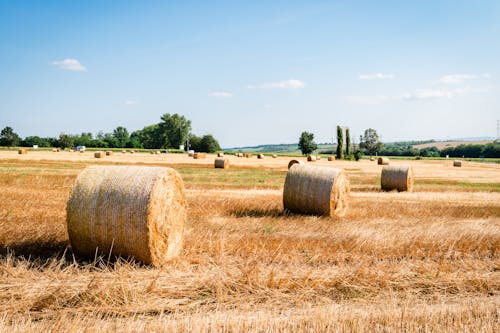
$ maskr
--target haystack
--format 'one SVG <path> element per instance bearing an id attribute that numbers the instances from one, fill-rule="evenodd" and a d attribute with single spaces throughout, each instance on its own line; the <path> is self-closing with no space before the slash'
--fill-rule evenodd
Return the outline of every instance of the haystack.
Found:
<path id="1" fill-rule="evenodd" d="M 202 153 L 199 152 L 195 153 L 193 155 L 194 160 L 195 159 L 202 159 L 206 158 L 206 153 Z"/>
<path id="2" fill-rule="evenodd" d="M 94 157 L 97 158 L 103 158 L 105 156 L 103 152 L 99 151 L 95 152 L 94 153 Z"/>
<path id="3" fill-rule="evenodd" d="M 217 157 L 223 157 L 224 155 L 224 153 L 223 152 L 219 152 L 217 155 Z"/>
<path id="4" fill-rule="evenodd" d="M 328 156 L 328 161 L 334 161 L 335 160 L 335 156 Z"/>
<path id="5" fill-rule="evenodd" d="M 321 156 L 319 155 L 317 155 L 316 158 L 316 160 L 321 160 Z"/>
<path id="6" fill-rule="evenodd" d="M 91 166 L 82 171 L 76 180 L 67 205 L 67 222 L 69 237 L 74 252 L 83 257 L 94 258 L 95 254 L 132 257 L 147 264 L 161 266 L 172 258 L 177 257 L 182 248 L 183 232 L 186 216 L 186 201 L 182 179 L 174 169 L 159 167 L 115 166 Z"/>
<path id="7" fill-rule="evenodd" d="M 297 164 L 301 164 L 305 163 L 299 160 L 297 160 L 293 159 L 295 160 L 290 160 L 288 164 L 288 169 L 290 169 L 292 165 Z"/>
<path id="8" fill-rule="evenodd" d="M 462 165 L 462 161 L 460 160 L 454 160 L 453 165 L 455 167 L 461 167 Z"/>
<path id="9" fill-rule="evenodd" d="M 217 168 L 222 168 L 224 169 L 229 168 L 229 159 L 225 158 L 216 158 L 214 162 L 214 167 Z"/>
<path id="10" fill-rule="evenodd" d="M 250 153 L 245 153 L 244 156 L 246 158 L 251 158 L 253 155 Z"/>
<path id="11" fill-rule="evenodd" d="M 310 162 L 314 162 L 318 159 L 316 158 L 318 157 L 314 156 L 309 155 L 307 158 L 307 161 Z"/>
<path id="12" fill-rule="evenodd" d="M 106 156 L 112 156 L 114 154 L 113 151 L 107 151 L 105 152 Z"/>
<path id="13" fill-rule="evenodd" d="M 285 182 L 283 196 L 283 202 L 285 210 L 296 213 L 330 216 L 340 216 L 344 215 L 348 205 L 348 197 L 350 189 L 349 182 L 343 169 L 339 169 L 326 167 L 317 167 L 306 165 L 294 164 L 288 171 Z"/>
<path id="14" fill-rule="evenodd" d="M 384 157 L 379 157 L 378 160 L 378 165 L 389 165 L 389 159 Z"/>
<path id="15" fill-rule="evenodd" d="M 276 154 L 272 154 L 272 158 L 277 158 L 278 156 Z"/>
<path id="16" fill-rule="evenodd" d="M 386 166 L 382 168 L 381 179 L 381 189 L 384 191 L 389 191 L 393 190 L 402 191 L 412 191 L 413 185 L 413 172 L 411 166 Z"/>
<path id="17" fill-rule="evenodd" d="M 258 154 L 257 157 L 259 159 L 264 159 L 264 154 Z"/>
<path id="18" fill-rule="evenodd" d="M 27 154 L 28 150 L 27 152 L 27 149 L 19 149 L 18 152 L 18 154 Z"/>

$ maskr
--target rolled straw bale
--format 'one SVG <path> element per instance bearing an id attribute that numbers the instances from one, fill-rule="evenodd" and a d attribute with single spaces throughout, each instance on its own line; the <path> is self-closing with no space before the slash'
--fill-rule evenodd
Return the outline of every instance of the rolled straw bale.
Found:
<path id="1" fill-rule="evenodd" d="M 321 156 L 319 155 L 317 155 L 316 158 L 316 160 L 321 160 Z"/>
<path id="2" fill-rule="evenodd" d="M 182 179 L 174 169 L 158 167 L 122 166 L 91 166 L 79 173 L 67 204 L 67 222 L 69 237 L 74 252 L 83 257 L 94 258 L 95 254 L 132 257 L 147 264 L 161 266 L 170 259 L 176 257 L 182 249 L 183 231 L 186 218 L 186 201 Z"/>
<path id="3" fill-rule="evenodd" d="M 462 161 L 460 160 L 454 160 L 453 165 L 455 167 L 461 167 L 462 165 Z"/>
<path id="4" fill-rule="evenodd" d="M 78 151 L 81 153 L 82 153 L 86 152 L 83 150 Z"/>
<path id="5" fill-rule="evenodd" d="M 381 177 L 381 189 L 384 191 L 389 191 L 393 190 L 402 191 L 412 191 L 413 183 L 413 172 L 411 166 L 384 166 L 382 170 Z"/>
<path id="6" fill-rule="evenodd" d="M 94 152 L 94 157 L 97 158 L 102 158 L 104 157 L 104 153 L 100 151 L 96 151 L 98 152 Z"/>
<path id="7" fill-rule="evenodd" d="M 257 157 L 259 159 L 264 159 L 264 154 L 258 154 Z"/>
<path id="8" fill-rule="evenodd" d="M 229 159 L 225 158 L 217 158 L 216 160 L 215 158 L 214 167 L 217 168 L 222 168 L 224 169 L 229 168 Z"/>
<path id="9" fill-rule="evenodd" d="M 370 156 L 370 161 L 375 161 L 375 158 L 371 157 Z"/>
<path id="10" fill-rule="evenodd" d="M 238 157 L 243 157 L 244 156 L 243 153 L 238 153 Z"/>
<path id="11" fill-rule="evenodd" d="M 335 157 L 333 156 L 329 156 L 328 159 L 328 161 L 334 161 L 335 159 Z"/>
<path id="12" fill-rule="evenodd" d="M 202 159 L 206 158 L 206 153 L 202 153 L 198 152 L 199 153 L 194 153 L 193 158 L 196 159 Z"/>
<path id="13" fill-rule="evenodd" d="M 133 150 L 131 150 L 130 153 L 133 154 L 136 152 Z"/>
<path id="14" fill-rule="evenodd" d="M 112 156 L 113 155 L 113 151 L 107 151 L 105 152 L 106 156 Z"/>
<path id="15" fill-rule="evenodd" d="M 324 167 L 316 167 L 308 165 L 294 164 L 288 171 L 285 182 L 283 196 L 283 202 L 285 210 L 297 213 L 330 216 L 336 215 L 340 216 L 344 215 L 348 205 L 348 196 L 350 189 L 349 182 L 343 169 Z"/>
<path id="16" fill-rule="evenodd" d="M 126 152 L 126 150 L 122 150 L 122 153 L 125 154 Z"/>
<path id="17" fill-rule="evenodd" d="M 278 156 L 276 154 L 272 154 L 272 158 L 277 158 Z"/>
<path id="18" fill-rule="evenodd" d="M 52 152 L 58 152 L 58 151 L 55 147 L 54 149 L 53 147 Z"/>
<path id="19" fill-rule="evenodd" d="M 253 155 L 250 153 L 245 153 L 244 156 L 246 158 L 252 158 Z"/>
<path id="20" fill-rule="evenodd" d="M 27 154 L 27 150 L 25 149 L 19 149 L 18 152 L 18 154 Z"/>
<path id="21" fill-rule="evenodd" d="M 314 156 L 309 155 L 307 158 L 307 161 L 310 162 L 314 162 L 318 159 L 316 158 L 318 157 Z"/>
<path id="22" fill-rule="evenodd" d="M 389 165 L 389 159 L 384 157 L 379 157 L 378 160 L 378 165 Z"/>
<path id="23" fill-rule="evenodd" d="M 224 153 L 220 152 L 217 154 L 217 157 L 223 157 L 224 155 Z"/>
<path id="24" fill-rule="evenodd" d="M 288 169 L 290 169 L 292 165 L 297 164 L 303 164 L 303 162 L 299 160 L 297 160 L 293 159 L 295 160 L 290 160 L 288 164 Z"/>

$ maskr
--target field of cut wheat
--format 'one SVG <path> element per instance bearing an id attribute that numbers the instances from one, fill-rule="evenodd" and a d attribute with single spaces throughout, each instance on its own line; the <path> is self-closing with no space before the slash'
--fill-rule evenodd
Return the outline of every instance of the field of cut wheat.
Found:
<path id="1" fill-rule="evenodd" d="M 381 192 L 380 187 L 381 166 L 368 160 L 358 162 L 321 160 L 310 164 L 343 168 L 352 184 L 346 216 L 330 218 L 283 213 L 282 193 L 289 159 L 284 157 L 259 159 L 230 157 L 230 169 L 214 169 L 214 155 L 195 160 L 179 154 L 120 154 L 95 160 L 92 153 L 36 152 L 20 155 L 15 152 L 0 152 L 0 331 L 5 332 L 109 332 L 165 331 L 224 332 L 252 331 L 267 332 L 309 331 L 314 332 L 458 332 L 499 332 L 500 326 L 500 165 L 468 162 L 455 169 L 450 161 L 390 161 L 395 165 L 411 164 L 414 174 L 413 192 Z M 105 258 L 80 258 L 73 253 L 69 244 L 66 223 L 66 204 L 76 177 L 86 166 L 95 164 L 168 166 L 176 169 L 183 178 L 187 196 L 188 216 L 181 255 L 166 267 L 156 268 L 127 260 L 109 261 Z"/>

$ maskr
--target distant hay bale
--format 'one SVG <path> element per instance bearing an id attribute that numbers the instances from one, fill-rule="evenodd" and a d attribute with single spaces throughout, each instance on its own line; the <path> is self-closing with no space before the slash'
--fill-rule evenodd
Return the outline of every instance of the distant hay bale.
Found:
<path id="1" fill-rule="evenodd" d="M 258 154 L 257 157 L 259 159 L 264 159 L 264 154 Z"/>
<path id="2" fill-rule="evenodd" d="M 161 154 L 160 153 L 160 151 L 155 151 L 154 153 L 157 155 Z"/>
<path id="3" fill-rule="evenodd" d="M 130 153 L 133 154 L 136 152 L 133 150 L 131 150 Z"/>
<path id="4" fill-rule="evenodd" d="M 319 155 L 317 155 L 316 158 L 316 160 L 321 160 L 321 156 Z"/>
<path id="5" fill-rule="evenodd" d="M 126 150 L 122 150 L 122 153 L 125 154 L 126 152 Z"/>
<path id="6" fill-rule="evenodd" d="M 237 153 L 238 157 L 244 157 L 243 153 L 238 153 L 238 155 Z"/>
<path id="7" fill-rule="evenodd" d="M 370 161 L 375 161 L 375 158 L 374 157 L 370 157 Z"/>
<path id="8" fill-rule="evenodd" d="M 335 156 L 328 156 L 328 161 L 334 161 L 335 160 Z"/>
<path id="9" fill-rule="evenodd" d="M 94 152 L 94 157 L 97 158 L 102 158 L 104 157 L 104 153 L 100 151 L 96 151 L 98 152 Z"/>
<path id="10" fill-rule="evenodd" d="M 154 154 L 154 152 L 152 151 L 150 151 L 150 154 Z"/>
<path id="11" fill-rule="evenodd" d="M 462 165 L 462 161 L 460 160 L 454 160 L 453 165 L 455 167 L 461 167 Z"/>
<path id="12" fill-rule="evenodd" d="M 196 159 L 202 159 L 206 158 L 206 153 L 202 153 L 199 152 L 195 153 L 194 152 L 193 158 Z"/>
<path id="13" fill-rule="evenodd" d="M 389 165 L 389 159 L 384 157 L 379 157 L 378 160 L 378 165 Z"/>
<path id="14" fill-rule="evenodd" d="M 246 158 L 252 158 L 253 155 L 250 153 L 245 153 L 244 156 Z"/>
<path id="15" fill-rule="evenodd" d="M 224 153 L 223 152 L 219 152 L 217 155 L 217 157 L 223 157 L 224 155 Z"/>
<path id="16" fill-rule="evenodd" d="M 296 159 L 289 161 L 288 165 L 288 169 L 290 169 L 292 165 L 297 164 L 303 164 L 303 162 L 299 160 L 294 160 Z"/>
<path id="17" fill-rule="evenodd" d="M 384 191 L 390 191 L 394 190 L 401 191 L 412 191 L 413 185 L 413 172 L 411 166 L 384 166 L 382 170 L 381 177 L 381 189 Z"/>
<path id="18" fill-rule="evenodd" d="M 52 148 L 52 152 L 57 152 L 60 151 L 56 148 Z"/>
<path id="19" fill-rule="evenodd" d="M 318 157 L 314 156 L 309 155 L 307 158 L 307 161 L 310 162 L 314 162 L 318 159 L 316 158 Z"/>
<path id="20" fill-rule="evenodd" d="M 217 168 L 222 168 L 224 169 L 229 168 L 229 159 L 225 158 L 216 158 L 214 162 L 214 167 Z"/>
<path id="21" fill-rule="evenodd" d="M 193 157 L 194 153 L 194 150 L 188 150 L 187 152 L 189 157 Z"/>
<path id="22" fill-rule="evenodd" d="M 350 189 L 349 181 L 343 169 L 324 167 L 317 167 L 308 165 L 294 164 L 288 171 L 285 182 L 283 194 L 283 202 L 285 210 L 296 213 L 330 216 L 340 216 L 344 215 L 348 205 L 348 197 Z"/>
<path id="23" fill-rule="evenodd" d="M 27 150 L 25 149 L 19 149 L 18 152 L 18 154 L 27 154 Z"/>
<path id="24" fill-rule="evenodd" d="M 81 153 L 82 153 L 86 152 L 83 150 L 78 151 Z"/>
<path id="25" fill-rule="evenodd" d="M 113 151 L 107 151 L 105 152 L 106 156 L 112 156 L 114 154 Z"/>
<path id="26" fill-rule="evenodd" d="M 147 264 L 161 266 L 179 254 L 182 248 L 183 232 L 186 216 L 186 201 L 182 179 L 174 169 L 159 167 L 115 166 L 91 166 L 79 173 L 67 204 L 67 224 L 70 242 L 74 252 L 83 257 L 94 258 L 95 254 L 132 257 Z"/>
<path id="27" fill-rule="evenodd" d="M 272 154 L 272 158 L 277 158 L 278 156 L 276 154 Z"/>

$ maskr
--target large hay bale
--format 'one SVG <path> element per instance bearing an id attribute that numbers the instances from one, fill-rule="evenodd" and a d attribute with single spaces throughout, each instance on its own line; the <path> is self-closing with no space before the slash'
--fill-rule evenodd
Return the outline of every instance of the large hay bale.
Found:
<path id="1" fill-rule="evenodd" d="M 206 153 L 202 153 L 196 152 L 198 153 L 194 153 L 193 158 L 196 159 L 202 159 L 206 158 Z"/>
<path id="2" fill-rule="evenodd" d="M 344 215 L 348 205 L 348 196 L 350 189 L 349 182 L 345 173 L 342 169 L 295 164 L 288 171 L 285 182 L 283 196 L 284 209 L 296 213 L 331 216 L 336 215 L 340 216 Z"/>
<path id="3" fill-rule="evenodd" d="M 182 248 L 183 231 L 186 218 L 186 201 L 183 182 L 178 172 L 171 168 L 128 166 L 91 166 L 79 173 L 67 204 L 67 222 L 69 237 L 74 252 L 83 257 L 94 258 L 96 252 L 105 256 L 109 255 L 131 257 L 148 264 L 159 266 L 178 255 Z"/>
<path id="4" fill-rule="evenodd" d="M 216 158 L 214 162 L 214 167 L 217 168 L 222 168 L 224 169 L 229 168 L 229 159 L 225 158 Z"/>
<path id="5" fill-rule="evenodd" d="M 27 154 L 27 150 L 25 149 L 19 149 L 18 152 L 18 154 Z"/>
<path id="6" fill-rule="evenodd" d="M 316 158 L 318 157 L 314 156 L 309 155 L 307 158 L 307 161 L 310 162 L 314 162 L 318 159 Z"/>
<path id="7" fill-rule="evenodd" d="M 106 156 L 112 156 L 113 155 L 113 151 L 107 151 L 105 152 Z"/>
<path id="8" fill-rule="evenodd" d="M 293 159 L 295 160 L 290 160 L 288 164 L 288 169 L 290 169 L 292 165 L 297 164 L 303 164 L 303 162 L 299 160 L 297 160 Z"/>
<path id="9" fill-rule="evenodd" d="M 257 157 L 259 159 L 264 159 L 264 154 L 258 154 Z"/>
<path id="10" fill-rule="evenodd" d="M 413 172 L 411 166 L 384 166 L 382 170 L 381 177 L 381 187 L 383 191 L 389 191 L 393 190 L 402 191 L 412 191 L 413 185 Z"/>
<path id="11" fill-rule="evenodd" d="M 217 157 L 223 157 L 224 155 L 224 153 L 223 152 L 219 152 L 217 155 Z"/>
<path id="12" fill-rule="evenodd" d="M 100 151 L 96 151 L 98 152 L 94 152 L 94 157 L 97 158 L 102 158 L 104 157 L 104 153 Z"/>
<path id="13" fill-rule="evenodd" d="M 378 160 L 378 165 L 389 165 L 389 158 L 381 157 L 379 157 Z"/>
<path id="14" fill-rule="evenodd" d="M 462 161 L 460 160 L 454 160 L 453 165 L 455 167 L 461 167 L 462 165 Z"/>
<path id="15" fill-rule="evenodd" d="M 335 160 L 335 156 L 328 156 L 328 161 L 334 161 Z"/>

